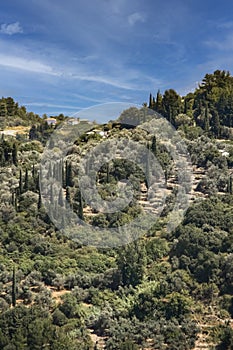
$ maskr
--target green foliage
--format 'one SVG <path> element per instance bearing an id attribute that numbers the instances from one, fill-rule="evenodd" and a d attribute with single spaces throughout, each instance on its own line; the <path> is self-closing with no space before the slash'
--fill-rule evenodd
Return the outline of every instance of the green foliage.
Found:
<path id="1" fill-rule="evenodd" d="M 142 282 L 145 273 L 146 261 L 146 254 L 145 247 L 142 241 L 136 240 L 134 242 L 127 245 L 120 249 L 118 254 L 117 261 L 118 268 L 120 272 L 123 286 L 127 286 L 131 285 L 135 287 L 137 285 Z"/>
<path id="2" fill-rule="evenodd" d="M 40 159 L 45 143 L 55 128 L 46 122 L 47 117 L 42 119 L 20 107 L 10 98 L 2 99 L 0 105 L 0 122 L 4 122 L 4 127 L 17 124 L 30 125 L 29 140 L 2 137 L 0 141 L 1 190 L 0 217 L 0 349 L 16 349 L 89 350 L 100 346 L 92 344 L 89 335 L 91 330 L 97 335 L 105 337 L 106 349 L 112 350 L 149 348 L 154 349 L 193 349 L 198 331 L 194 318 L 201 318 L 205 321 L 206 306 L 210 305 L 218 317 L 224 320 L 233 314 L 233 264 L 232 251 L 233 247 L 232 180 L 233 152 L 231 143 L 218 137 L 230 137 L 233 124 L 233 98 L 232 77 L 226 72 L 217 71 L 206 76 L 196 91 L 181 98 L 173 89 L 168 90 L 162 95 L 159 90 L 155 99 L 151 93 L 149 101 L 150 110 L 145 105 L 142 109 L 131 108 L 123 113 L 117 122 L 111 122 L 97 129 L 106 131 L 106 138 L 125 137 L 148 147 L 156 157 L 164 171 L 169 193 L 164 211 L 150 232 L 126 245 L 115 249 L 104 249 L 84 246 L 78 241 L 72 241 L 54 226 L 43 207 L 38 175 Z M 69 203 L 72 209 L 92 225 L 107 227 L 119 227 L 137 217 L 142 211 L 138 201 L 145 192 L 145 173 L 132 162 L 116 159 L 104 164 L 99 170 L 96 180 L 99 193 L 105 201 L 114 199 L 118 181 L 129 180 L 134 190 L 133 201 L 119 213 L 102 214 L 92 210 L 82 199 L 77 179 L 80 158 L 102 141 L 102 136 L 95 134 L 82 134 L 64 158 L 48 167 L 48 177 L 59 180 L 63 188 L 57 192 L 53 181 L 48 182 L 48 195 L 53 203 L 56 199 L 63 208 Z M 179 133 L 188 139 L 187 144 L 195 170 L 200 171 L 200 181 L 196 188 L 204 197 L 190 205 L 180 226 L 173 232 L 166 232 L 167 215 L 173 208 L 176 198 L 176 171 L 172 157 L 156 135 L 151 136 L 137 125 L 157 117 L 155 111 L 161 113 L 177 128 Z M 218 349 L 231 349 L 231 331 L 227 327 L 218 330 Z M 61 114 L 57 119 L 58 123 L 65 119 Z M 150 193 L 149 200 L 154 199 L 155 193 Z M 130 232 L 131 236 L 137 237 L 137 232 Z M 222 156 L 223 150 L 230 155 Z"/>

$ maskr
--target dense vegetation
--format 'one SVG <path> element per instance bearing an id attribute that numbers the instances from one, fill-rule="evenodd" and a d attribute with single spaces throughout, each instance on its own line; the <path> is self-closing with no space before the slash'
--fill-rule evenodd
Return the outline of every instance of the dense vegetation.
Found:
<path id="1" fill-rule="evenodd" d="M 233 196 L 232 179 L 233 157 L 233 78 L 228 72 L 217 71 L 212 74 L 207 74 L 198 88 L 182 98 L 173 90 L 166 90 L 163 95 L 158 92 L 155 99 L 151 94 L 148 107 L 144 105 L 140 110 L 133 108 L 124 112 L 118 120 L 96 126 L 97 131 L 102 131 L 107 139 L 126 138 L 133 140 L 149 148 L 159 161 L 164 172 L 168 194 L 165 205 L 160 217 L 145 235 L 122 247 L 98 248 L 72 240 L 57 229 L 45 209 L 40 186 L 40 163 L 46 142 L 62 121 L 66 119 L 63 115 L 56 117 L 56 125 L 49 125 L 47 118 L 40 118 L 14 102 L 12 98 L 2 98 L 0 102 L 0 118 L 2 130 L 19 125 L 29 127 L 27 134 L 12 136 L 2 134 L 0 142 L 1 189 L 0 198 L 0 350 L 49 349 L 90 350 L 95 349 L 120 350 L 153 349 L 184 350 L 193 349 L 199 335 L 207 328 L 209 348 L 218 349 L 233 349 L 232 321 L 233 317 Z M 82 198 L 77 177 L 79 163 L 83 156 L 104 140 L 103 134 L 94 131 L 81 134 L 70 148 L 65 158 L 56 163 L 51 163 L 48 172 L 50 178 L 61 175 L 62 190 L 57 193 L 56 186 L 49 185 L 48 192 L 51 202 L 56 201 L 58 207 L 65 208 L 67 202 L 83 221 L 98 227 L 111 228 L 122 226 L 143 212 L 142 193 L 147 191 L 149 185 L 142 170 L 131 162 L 117 159 L 103 165 L 99 171 L 97 180 L 99 192 L 104 199 L 114 198 L 114 189 L 119 181 L 128 178 L 134 186 L 134 197 L 128 206 L 118 213 L 105 214 L 93 211 Z M 173 208 L 177 191 L 176 172 L 173 159 L 159 139 L 140 128 L 140 124 L 156 116 L 153 111 L 161 113 L 174 125 L 180 135 L 186 139 L 196 179 L 192 193 L 192 201 L 181 224 L 172 232 L 166 231 L 168 215 Z M 151 193 L 147 203 L 152 203 L 155 193 Z"/>

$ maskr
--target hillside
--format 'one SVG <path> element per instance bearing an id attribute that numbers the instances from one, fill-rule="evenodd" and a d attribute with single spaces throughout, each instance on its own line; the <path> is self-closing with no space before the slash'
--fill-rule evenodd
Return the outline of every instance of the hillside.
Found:
<path id="1" fill-rule="evenodd" d="M 149 105 L 124 111 L 119 119 L 102 125 L 83 121 L 71 124 L 68 119 L 61 115 L 52 118 L 57 122 L 49 124 L 48 118 L 39 118 L 14 102 L 13 98 L 2 98 L 1 103 L 2 134 L 0 144 L 1 187 L 0 198 L 0 348 L 4 350 L 14 349 L 91 350 L 101 349 L 114 350 L 233 349 L 233 275 L 232 264 L 233 190 L 232 186 L 233 156 L 232 123 L 233 79 L 228 72 L 217 71 L 207 75 L 195 92 L 182 97 L 172 89 L 149 99 Z M 166 117 L 162 120 L 158 113 Z M 96 191 L 93 200 L 93 187 Z"/>

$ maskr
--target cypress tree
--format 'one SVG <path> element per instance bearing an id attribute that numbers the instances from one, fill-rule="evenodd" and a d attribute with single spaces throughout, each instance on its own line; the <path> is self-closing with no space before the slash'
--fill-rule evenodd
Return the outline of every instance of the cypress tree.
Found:
<path id="1" fill-rule="evenodd" d="M 32 125 L 32 126 L 29 132 L 29 139 L 31 140 L 35 140 L 37 137 L 37 129 L 35 125 Z"/>
<path id="2" fill-rule="evenodd" d="M 150 92 L 149 103 L 149 108 L 152 109 L 153 109 L 154 106 L 153 101 L 153 97 L 151 93 Z"/>
<path id="3" fill-rule="evenodd" d="M 184 113 L 187 114 L 188 110 L 188 102 L 186 98 L 184 101 Z"/>
<path id="4" fill-rule="evenodd" d="M 12 160 L 14 165 L 17 166 L 18 164 L 18 152 L 16 143 L 13 144 L 12 155 Z"/>
<path id="5" fill-rule="evenodd" d="M 152 151 L 155 156 L 157 153 L 157 142 L 155 134 L 152 139 L 151 151 Z"/>
<path id="6" fill-rule="evenodd" d="M 205 110 L 204 121 L 204 128 L 205 132 L 209 132 L 210 127 L 209 116 L 209 110 L 207 106 L 206 106 Z"/>
<path id="7" fill-rule="evenodd" d="M 157 92 L 155 104 L 154 108 L 156 112 L 157 111 L 159 113 L 163 113 L 163 98 L 160 92 L 160 90 L 157 91 Z"/>
<path id="8" fill-rule="evenodd" d="M 73 174 L 72 167 L 71 163 L 68 163 L 66 160 L 66 187 L 73 187 Z"/>
<path id="9" fill-rule="evenodd" d="M 70 204 L 71 203 L 71 199 L 70 188 L 68 187 L 66 187 L 66 201 Z"/>
<path id="10" fill-rule="evenodd" d="M 47 174 L 47 179 L 49 179 L 53 177 L 53 175 L 52 162 L 50 161 Z"/>
<path id="11" fill-rule="evenodd" d="M 78 215 L 81 220 L 84 220 L 83 209 L 83 201 L 80 189 L 78 195 L 78 197 L 79 206 L 78 207 Z"/>
<path id="12" fill-rule="evenodd" d="M 15 199 L 15 192 L 12 192 L 11 199 L 11 203 L 14 207 Z"/>
<path id="13" fill-rule="evenodd" d="M 227 192 L 232 195 L 233 193 L 233 187 L 232 180 L 232 176 L 230 176 L 228 180 Z"/>
<path id="14" fill-rule="evenodd" d="M 15 307 L 16 305 L 16 270 L 14 265 L 13 269 L 12 282 L 12 306 Z"/>
<path id="15" fill-rule="evenodd" d="M 29 188 L 29 181 L 28 174 L 28 170 L 27 168 L 25 174 L 24 187 L 24 191 L 27 192 Z"/>
<path id="16" fill-rule="evenodd" d="M 51 184 L 50 187 L 50 203 L 53 204 L 54 202 L 54 191 L 53 184 Z"/>
<path id="17" fill-rule="evenodd" d="M 40 188 L 39 189 L 39 194 L 37 206 L 38 210 L 40 210 L 42 206 L 42 200 Z"/>
<path id="18" fill-rule="evenodd" d="M 59 204 L 62 208 L 64 206 L 63 191 L 63 190 L 64 189 L 60 188 L 58 199 L 58 206 Z"/>
<path id="19" fill-rule="evenodd" d="M 107 163 L 106 166 L 107 170 L 106 168 L 106 179 L 107 183 L 110 183 L 110 178 L 109 167 L 109 163 Z"/>
<path id="20" fill-rule="evenodd" d="M 22 171 L 20 168 L 19 186 L 19 194 L 22 194 L 23 192 L 23 182 L 22 175 Z"/>
<path id="21" fill-rule="evenodd" d="M 64 168 L 64 163 L 62 158 L 61 162 L 61 166 L 60 164 L 61 168 L 61 175 L 62 187 L 65 188 L 66 188 L 66 180 Z"/>
<path id="22" fill-rule="evenodd" d="M 212 130 L 214 134 L 214 135 L 217 139 L 220 135 L 220 124 L 219 115 L 217 111 L 215 110 L 213 110 L 212 113 Z"/>
<path id="23" fill-rule="evenodd" d="M 34 183 L 35 185 L 35 189 L 36 191 L 40 191 L 40 176 L 38 172 L 37 176 L 35 175 Z"/>

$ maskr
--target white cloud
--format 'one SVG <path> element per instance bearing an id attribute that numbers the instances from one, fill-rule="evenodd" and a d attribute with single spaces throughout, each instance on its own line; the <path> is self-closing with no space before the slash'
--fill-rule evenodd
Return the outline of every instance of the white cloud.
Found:
<path id="1" fill-rule="evenodd" d="M 134 26 L 137 22 L 141 22 L 144 23 L 145 21 L 145 15 L 142 14 L 138 12 L 136 12 L 128 16 L 128 22 L 130 26 Z"/>
<path id="2" fill-rule="evenodd" d="M 4 34 L 11 35 L 22 33 L 23 33 L 23 29 L 20 24 L 19 22 L 14 22 L 16 23 L 5 24 L 7 23 L 1 24 L 0 31 L 0 33 Z"/>
<path id="3" fill-rule="evenodd" d="M 129 90 L 135 90 L 135 86 L 132 85 L 126 82 L 120 81 L 116 78 L 107 77 L 98 75 L 84 74 L 86 75 L 78 74 L 70 74 L 68 75 L 72 77 L 70 78 L 75 78 L 75 79 L 87 81 L 99 83 L 112 86 L 117 88 Z"/>
<path id="4" fill-rule="evenodd" d="M 31 72 L 38 73 L 53 75 L 57 76 L 61 74 L 54 71 L 50 66 L 35 60 L 32 60 L 24 58 L 18 57 L 2 54 L 0 54 L 0 66 L 3 66 L 15 69 L 18 69 Z"/>
<path id="5" fill-rule="evenodd" d="M 118 77 L 109 75 L 107 73 L 99 75 L 94 72 L 93 68 L 90 69 L 90 71 L 83 72 L 83 66 L 70 67 L 68 70 L 58 69 L 60 68 L 54 68 L 49 64 L 41 62 L 39 60 L 27 58 L 19 57 L 11 55 L 0 54 L 0 66 L 13 69 L 39 74 L 43 74 L 62 78 L 63 79 L 69 79 L 79 81 L 83 81 L 102 84 L 114 87 L 119 89 L 130 90 L 145 90 L 145 86 L 141 85 L 140 81 L 146 80 L 151 83 L 151 77 L 146 77 L 138 72 L 133 71 L 133 72 L 122 70 L 118 71 L 119 75 Z M 131 78 L 131 75 L 139 78 L 135 80 Z M 123 79 L 120 77 L 126 77 L 124 76 L 128 75 L 128 79 Z"/>

